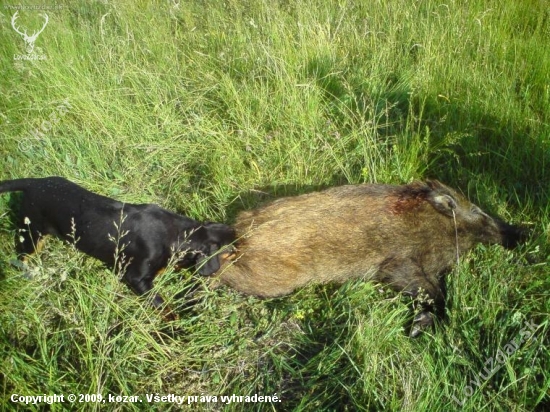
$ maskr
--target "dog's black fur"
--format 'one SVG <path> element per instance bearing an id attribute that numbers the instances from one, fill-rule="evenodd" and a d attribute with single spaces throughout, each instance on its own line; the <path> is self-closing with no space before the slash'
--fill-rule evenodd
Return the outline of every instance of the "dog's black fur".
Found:
<path id="1" fill-rule="evenodd" d="M 176 268 L 196 268 L 199 274 L 206 276 L 219 270 L 222 249 L 229 250 L 236 237 L 233 229 L 222 223 L 200 223 L 190 218 L 178 215 L 153 204 L 133 204 L 123 203 L 91 192 L 61 177 L 42 178 L 26 178 L 0 182 L 0 192 L 22 191 L 23 195 L 17 224 L 21 229 L 16 237 L 19 253 L 22 258 L 38 249 L 39 242 L 44 235 L 52 235 L 70 242 L 76 242 L 76 247 L 83 252 L 100 260 L 112 268 L 122 269 L 122 280 L 139 296 L 151 290 L 154 277 L 165 268 L 172 256 L 176 257 Z M 160 307 L 164 301 L 158 294 L 153 297 L 153 306 Z"/>

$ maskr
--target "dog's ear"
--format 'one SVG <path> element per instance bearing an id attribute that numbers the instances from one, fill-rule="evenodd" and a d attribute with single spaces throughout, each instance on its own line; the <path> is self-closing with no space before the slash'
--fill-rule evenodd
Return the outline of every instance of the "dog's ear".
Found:
<path id="1" fill-rule="evenodd" d="M 203 226 L 207 232 L 207 241 L 215 243 L 221 245 L 226 245 L 231 243 L 236 240 L 236 235 L 235 230 L 231 227 L 225 224 L 212 222 L 206 222 Z"/>
<path id="2" fill-rule="evenodd" d="M 217 245 L 210 243 L 211 244 L 204 248 L 207 250 L 201 252 L 195 264 L 199 274 L 202 276 L 209 276 L 217 271 L 220 267 L 220 263 L 219 256 L 215 254 L 219 249 Z"/>
<path id="3" fill-rule="evenodd" d="M 208 276 L 216 272 L 221 266 L 219 255 L 216 254 L 222 247 L 230 244 L 235 241 L 236 237 L 234 229 L 227 225 L 221 223 L 207 222 L 203 226 L 206 231 L 206 239 L 203 240 L 203 245 L 199 248 L 201 252 L 197 258 L 195 265 L 200 275 L 204 276 Z"/>

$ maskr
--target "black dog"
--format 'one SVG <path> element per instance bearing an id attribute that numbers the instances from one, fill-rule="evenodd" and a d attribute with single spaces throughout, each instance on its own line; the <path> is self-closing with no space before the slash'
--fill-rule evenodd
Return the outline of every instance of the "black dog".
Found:
<path id="1" fill-rule="evenodd" d="M 181 216 L 152 204 L 127 204 L 91 192 L 61 177 L 27 178 L 0 182 L 0 192 L 23 191 L 23 197 L 18 220 L 19 231 L 18 251 L 23 259 L 27 255 L 40 250 L 43 236 L 50 235 L 75 243 L 76 247 L 83 252 L 100 260 L 112 268 L 120 269 L 123 280 L 137 295 L 143 295 L 152 289 L 153 280 L 158 273 L 163 270 L 173 255 L 176 268 L 196 268 L 199 274 L 207 276 L 217 271 L 223 258 L 231 254 L 235 233 L 229 226 L 219 223 L 200 223 L 187 217 Z M 154 295 L 153 304 L 157 308 L 163 304 L 163 299 L 158 295 Z"/>

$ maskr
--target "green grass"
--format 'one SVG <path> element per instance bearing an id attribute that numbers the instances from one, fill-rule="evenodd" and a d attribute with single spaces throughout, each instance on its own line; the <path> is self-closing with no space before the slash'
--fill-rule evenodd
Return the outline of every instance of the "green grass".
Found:
<path id="1" fill-rule="evenodd" d="M 46 10 L 51 21 L 36 40 L 35 53 L 48 57 L 41 61 L 14 60 L 14 55 L 24 54 L 24 41 L 9 25 L 15 3 L 1 2 L 0 179 L 30 176 L 62 175 L 98 193 L 129 202 L 151 202 L 198 219 L 231 222 L 237 213 L 276 197 L 302 193 L 337 184 L 370 182 L 401 183 L 433 177 L 461 190 L 486 210 L 511 222 L 529 224 L 533 232 L 527 244 L 510 253 L 497 246 L 476 248 L 448 277 L 447 322 L 435 332 L 412 341 L 402 332 L 408 316 L 405 299 L 367 283 L 307 287 L 286 298 L 261 301 L 227 289 L 209 290 L 205 279 L 170 271 L 156 282 L 163 295 L 177 305 L 176 296 L 199 286 L 196 303 L 183 310 L 180 320 L 168 324 L 117 280 L 113 272 L 58 241 L 50 240 L 44 252 L 34 258 L 32 276 L 26 276 L 9 262 L 15 257 L 9 195 L 0 196 L 0 324 L 1 410 L 17 410 L 9 396 L 52 394 L 140 395 L 143 403 L 79 404 L 81 410 L 240 410 L 353 411 L 545 411 L 550 407 L 550 246 L 550 47 L 550 13 L 545 1 L 349 1 L 142 2 L 59 2 L 62 10 Z M 166 395 L 279 395 L 279 403 L 203 403 L 193 406 L 146 402 L 145 394 Z M 496 352 L 517 337 L 526 320 L 540 324 L 533 339 L 523 343 L 498 371 L 470 392 L 469 387 Z M 36 11 L 20 10 L 19 25 L 31 28 L 42 24 Z M 46 133 L 33 138 L 31 133 L 54 113 L 58 116 Z M 52 410 L 74 410 L 70 403 L 52 405 Z"/>

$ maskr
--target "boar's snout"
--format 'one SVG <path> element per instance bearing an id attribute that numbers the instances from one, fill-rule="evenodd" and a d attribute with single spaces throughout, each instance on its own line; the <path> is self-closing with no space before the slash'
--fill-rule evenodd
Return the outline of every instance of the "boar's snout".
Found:
<path id="1" fill-rule="evenodd" d="M 527 233 L 525 229 L 521 227 L 517 226 L 511 225 L 502 221 L 497 222 L 502 240 L 501 243 L 505 248 L 510 249 L 515 248 L 519 244 L 525 241 Z"/>

